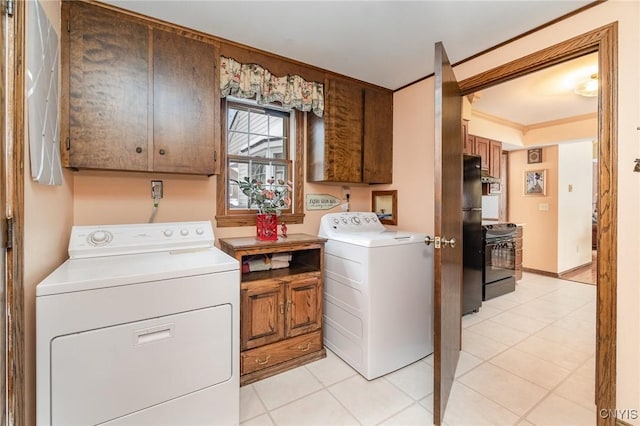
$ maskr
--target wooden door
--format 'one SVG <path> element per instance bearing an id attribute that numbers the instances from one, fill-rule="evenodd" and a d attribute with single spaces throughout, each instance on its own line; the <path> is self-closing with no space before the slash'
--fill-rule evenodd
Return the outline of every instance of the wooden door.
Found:
<path id="1" fill-rule="evenodd" d="M 476 136 L 475 139 L 475 154 L 481 156 L 481 170 L 489 170 L 490 145 L 490 140 L 488 139 Z"/>
<path id="2" fill-rule="evenodd" d="M 63 145 L 68 136 L 69 151 L 61 151 L 69 156 L 65 165 L 73 167 L 144 171 L 149 169 L 148 134 L 149 29 L 146 25 L 125 19 L 120 15 L 83 2 L 63 2 L 63 21 L 67 20 L 69 31 L 62 34 L 62 43 L 68 42 L 67 46 L 62 45 L 62 76 L 68 76 L 68 81 L 62 81 L 63 121 L 61 138 Z M 65 88 L 69 88 L 66 99 Z M 64 133 L 68 123 L 68 134 Z M 70 71 L 66 74 L 65 67 Z"/>
<path id="3" fill-rule="evenodd" d="M 384 183 L 392 183 L 393 149 L 393 92 L 367 88 L 364 91 L 364 124 L 363 147 L 363 182 L 379 184 Z"/>
<path id="4" fill-rule="evenodd" d="M 434 418 L 434 424 L 441 425 L 446 406 L 452 386 L 461 348 L 461 295 L 462 273 L 462 136 L 460 129 L 462 109 L 462 99 L 456 79 L 442 43 L 438 42 L 435 47 L 435 223 L 434 234 L 445 240 L 455 239 L 456 243 L 454 247 L 442 245 L 434 251 Z"/>
<path id="5" fill-rule="evenodd" d="M 501 178 L 502 147 L 502 142 L 490 140 L 489 167 L 489 175 L 496 178 Z"/>
<path id="6" fill-rule="evenodd" d="M 215 91 L 215 61 L 217 56 L 216 49 L 213 45 L 171 32 L 153 29 L 153 170 L 158 172 L 172 172 L 210 175 L 214 173 L 215 114 L 219 104 L 219 95 Z"/>
<path id="7" fill-rule="evenodd" d="M 0 283 L 0 395 L 0 425 L 8 424 L 6 410 L 7 404 L 7 383 L 6 364 L 9 354 L 8 335 L 5 331 L 9 312 L 7 302 L 5 281 L 8 274 L 5 261 L 7 250 L 7 244 L 6 213 L 8 209 L 6 199 L 9 182 L 7 182 L 6 161 L 14 157 L 7 152 L 7 143 L 6 136 L 10 127 L 11 114 L 4 113 L 0 122 L 0 239 L 0 266 L 1 270 Z M 8 72 L 6 53 L 7 39 L 5 38 L 6 14 L 2 14 L 0 21 L 0 57 L 2 62 L 0 73 L 3 82 L 0 94 L 0 107 L 3 112 L 7 111 L 7 96 L 5 92 L 5 78 Z"/>
<path id="8" fill-rule="evenodd" d="M 363 105 L 363 92 L 362 87 L 350 81 L 335 78 L 329 81 L 328 99 L 326 103 L 327 109 L 325 113 L 325 146 L 324 158 L 325 180 L 335 182 L 362 182 L 362 162 L 363 120 L 364 116 Z"/>
<path id="9" fill-rule="evenodd" d="M 472 155 L 476 155 L 477 150 L 476 147 L 475 140 L 475 136 L 467 134 L 464 139 L 463 142 L 464 142 L 463 151 L 464 154 Z"/>
<path id="10" fill-rule="evenodd" d="M 241 291 L 241 305 L 240 309 L 241 321 L 241 350 L 250 349 L 284 339 L 285 335 L 285 325 L 284 321 L 285 299 L 284 283 L 277 280 L 263 280 L 249 283 L 243 283 Z"/>
<path id="11" fill-rule="evenodd" d="M 321 300 L 323 293 L 320 278 L 315 276 L 298 279 L 294 279 L 288 283 L 286 293 L 287 312 L 286 319 L 286 336 L 291 337 L 296 336 L 320 329 L 322 322 L 322 307 Z"/>

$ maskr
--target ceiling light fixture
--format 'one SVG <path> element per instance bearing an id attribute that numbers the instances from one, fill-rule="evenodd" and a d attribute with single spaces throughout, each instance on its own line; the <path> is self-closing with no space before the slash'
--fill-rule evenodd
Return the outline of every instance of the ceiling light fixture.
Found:
<path id="1" fill-rule="evenodd" d="M 594 72 L 589 78 L 581 80 L 577 85 L 574 90 L 576 94 L 587 97 L 594 97 L 598 95 L 598 74 Z"/>

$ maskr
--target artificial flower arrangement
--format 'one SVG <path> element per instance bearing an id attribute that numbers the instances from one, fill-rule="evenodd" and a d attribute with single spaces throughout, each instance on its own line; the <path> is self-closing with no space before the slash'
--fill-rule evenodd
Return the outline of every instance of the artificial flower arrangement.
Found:
<path id="1" fill-rule="evenodd" d="M 274 214 L 279 215 L 282 209 L 286 209 L 290 207 L 292 199 L 288 196 L 292 189 L 292 181 L 286 182 L 281 179 L 275 179 L 272 177 L 264 184 L 262 181 L 246 177 L 242 180 L 237 180 L 231 179 L 231 181 L 237 184 L 241 190 L 249 199 L 249 208 L 256 206 L 260 214 Z"/>

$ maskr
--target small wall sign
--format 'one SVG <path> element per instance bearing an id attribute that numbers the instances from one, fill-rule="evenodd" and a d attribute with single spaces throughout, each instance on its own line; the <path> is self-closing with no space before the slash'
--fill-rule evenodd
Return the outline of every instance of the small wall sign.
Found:
<path id="1" fill-rule="evenodd" d="M 306 194 L 306 210 L 328 210 L 336 206 L 341 204 L 342 200 L 334 196 L 327 194 Z"/>

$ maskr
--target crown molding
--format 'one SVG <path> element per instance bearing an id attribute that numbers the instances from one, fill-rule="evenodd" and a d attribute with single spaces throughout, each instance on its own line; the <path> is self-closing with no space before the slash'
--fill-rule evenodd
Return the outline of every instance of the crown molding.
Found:
<path id="1" fill-rule="evenodd" d="M 529 125 L 525 125 L 515 122 L 490 114 L 475 110 L 472 110 L 471 114 L 476 117 L 515 129 L 519 131 L 524 135 L 531 130 L 543 128 L 589 120 L 598 120 L 598 113 L 596 112 L 558 119 L 536 123 Z"/>

